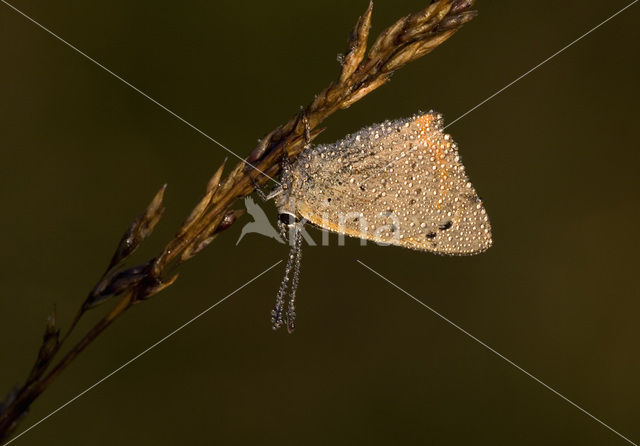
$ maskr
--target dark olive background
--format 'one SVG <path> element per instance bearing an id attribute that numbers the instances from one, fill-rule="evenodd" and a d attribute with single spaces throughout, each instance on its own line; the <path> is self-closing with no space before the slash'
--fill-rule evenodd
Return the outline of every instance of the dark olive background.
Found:
<path id="1" fill-rule="evenodd" d="M 466 167 L 491 216 L 495 247 L 477 257 L 447 258 L 397 248 L 348 245 L 305 249 L 295 335 L 271 331 L 268 317 L 283 270 L 282 264 L 18 440 L 15 445 L 124 444 L 422 444 L 625 444 L 623 440 L 355 262 L 361 260 L 634 441 L 640 441 L 640 345 L 638 265 L 638 161 L 640 8 L 637 4 L 448 129 L 460 145 Z M 26 377 L 38 347 L 47 313 L 55 302 L 63 328 L 103 270 L 121 234 L 164 182 L 168 183 L 166 216 L 136 259 L 153 256 L 171 236 L 227 153 L 4 5 L 0 4 L 0 145 L 2 152 L 1 205 L 0 393 Z M 15 5 L 237 153 L 246 155 L 260 136 L 286 120 L 337 75 L 336 56 L 366 1 L 264 2 L 37 1 L 15 0 Z M 479 1 L 479 17 L 430 55 L 396 73 L 392 82 L 347 110 L 330 117 L 320 141 L 329 142 L 370 123 L 409 115 L 419 109 L 438 109 L 451 121 L 628 3 L 575 0 L 563 2 Z M 285 247 L 256 234 L 235 245 L 246 216 L 182 269 L 178 283 L 152 300 L 133 309 L 94 343 L 34 405 L 21 430 L 33 423 L 286 255 Z M 426 0 L 377 0 L 374 10 L 375 34 L 403 14 L 423 8 Z M 87 329 L 107 308 L 95 309 L 80 327 Z M 273 204 L 264 205 L 270 218 L 276 218 Z"/>

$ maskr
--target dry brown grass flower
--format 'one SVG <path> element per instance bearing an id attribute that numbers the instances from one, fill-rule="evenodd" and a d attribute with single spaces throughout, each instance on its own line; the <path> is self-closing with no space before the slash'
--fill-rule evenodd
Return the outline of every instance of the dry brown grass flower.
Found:
<path id="1" fill-rule="evenodd" d="M 323 131 L 318 126 L 330 115 L 351 105 L 390 80 L 394 71 L 430 52 L 450 37 L 477 14 L 472 9 L 475 0 L 440 0 L 431 2 L 425 9 L 403 17 L 382 32 L 367 50 L 367 44 L 372 14 L 372 2 L 358 20 L 349 37 L 346 53 L 340 57 L 341 69 L 338 79 L 332 82 L 292 118 L 266 135 L 243 162 L 239 162 L 223 179 L 224 163 L 212 176 L 203 196 L 174 236 L 159 255 L 142 264 L 126 268 L 125 263 L 131 255 L 151 233 L 163 214 L 163 199 L 165 187 L 161 188 L 143 213 L 133 222 L 120 241 L 107 269 L 83 303 L 63 337 L 56 325 L 55 310 L 48 318 L 41 346 L 34 365 L 24 384 L 12 390 L 0 405 L 0 442 L 8 439 L 32 403 L 89 344 L 134 304 L 145 301 L 174 283 L 177 278 L 175 268 L 207 247 L 219 233 L 231 226 L 242 212 L 231 208 L 235 202 L 253 192 L 255 184 L 262 184 L 267 181 L 278 174 L 283 153 L 294 159 L 304 146 L 304 118 L 308 119 L 311 139 Z M 111 310 L 56 362 L 57 354 L 86 312 L 116 296 L 120 297 Z"/>

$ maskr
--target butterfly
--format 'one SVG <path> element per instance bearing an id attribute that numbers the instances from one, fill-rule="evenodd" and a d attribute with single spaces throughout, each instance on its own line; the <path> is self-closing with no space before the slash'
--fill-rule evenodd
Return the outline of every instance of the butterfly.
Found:
<path id="1" fill-rule="evenodd" d="M 492 245 L 491 226 L 484 206 L 468 178 L 460 157 L 457 144 L 445 133 L 442 114 L 434 112 L 416 114 L 408 118 L 388 121 L 366 127 L 334 143 L 306 147 L 293 164 L 283 163 L 282 186 L 270 195 L 275 196 L 279 214 L 278 221 L 284 235 L 288 229 L 292 247 L 272 317 L 274 329 L 286 324 L 289 331 L 295 329 L 295 294 L 298 283 L 301 258 L 301 225 L 307 222 L 327 230 L 366 240 L 446 255 L 469 255 L 481 253 Z M 290 280 L 289 274 L 293 274 L 289 302 L 285 315 L 284 300 Z"/>

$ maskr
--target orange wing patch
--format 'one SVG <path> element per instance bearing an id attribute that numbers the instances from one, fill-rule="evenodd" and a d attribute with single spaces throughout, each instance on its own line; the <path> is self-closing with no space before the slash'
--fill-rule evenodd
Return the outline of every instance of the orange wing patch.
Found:
<path id="1" fill-rule="evenodd" d="M 442 188 L 437 190 L 437 196 L 441 197 L 449 192 L 450 188 L 450 182 L 448 181 L 450 173 L 445 162 L 447 151 L 443 150 L 443 146 L 448 149 L 452 146 L 448 141 L 448 135 L 443 135 L 437 128 L 440 120 L 439 116 L 433 113 L 418 115 L 413 121 L 417 126 L 420 131 L 418 137 L 433 155 L 437 174 L 441 182 Z M 441 138 L 434 139 L 432 135 L 439 134 L 446 142 L 442 143 Z M 441 203 L 437 202 L 436 208 L 441 209 Z"/>

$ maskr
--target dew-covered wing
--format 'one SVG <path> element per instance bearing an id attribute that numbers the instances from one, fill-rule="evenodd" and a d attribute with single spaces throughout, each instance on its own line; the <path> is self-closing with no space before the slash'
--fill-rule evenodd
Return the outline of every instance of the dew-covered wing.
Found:
<path id="1" fill-rule="evenodd" d="M 418 113 L 411 118 L 385 122 L 365 128 L 335 143 L 309 148 L 298 157 L 292 171 L 293 180 L 291 194 L 299 213 L 314 224 L 329 230 L 380 242 L 443 254 L 458 255 L 479 253 L 491 246 L 491 228 L 486 212 L 461 163 L 456 144 L 442 130 L 443 124 L 441 114 L 431 113 Z"/>

